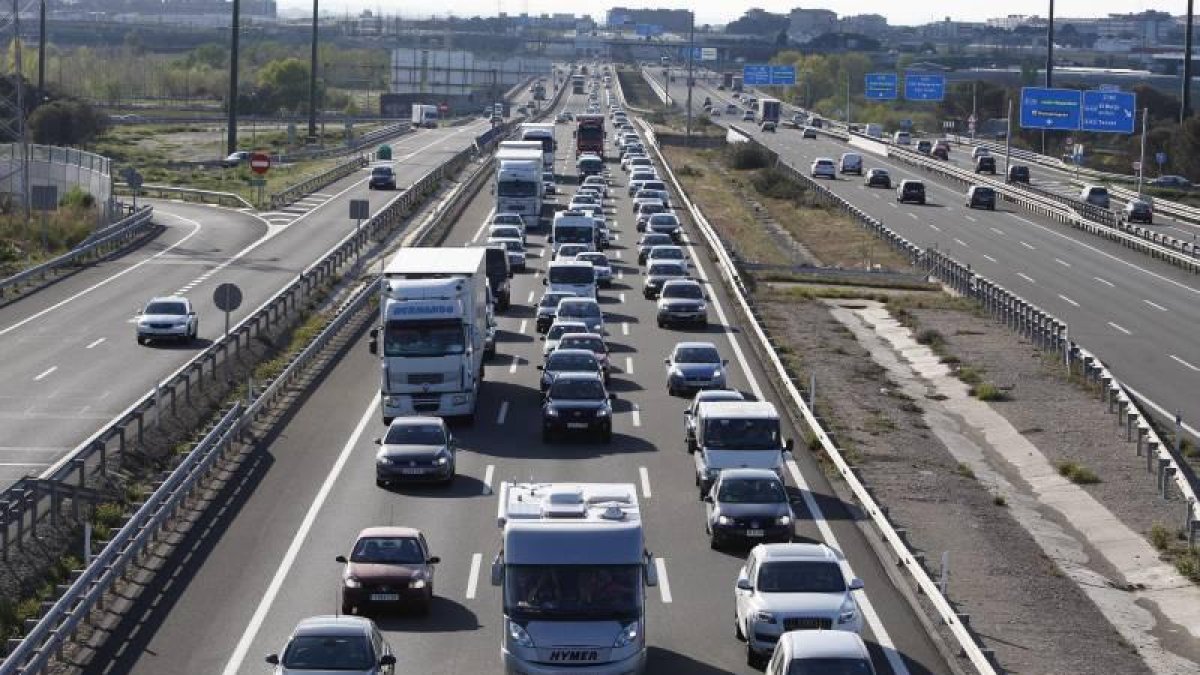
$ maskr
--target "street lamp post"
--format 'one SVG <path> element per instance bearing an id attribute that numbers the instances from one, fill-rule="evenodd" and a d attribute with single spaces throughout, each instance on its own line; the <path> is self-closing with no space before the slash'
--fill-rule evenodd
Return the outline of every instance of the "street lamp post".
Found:
<path id="1" fill-rule="evenodd" d="M 317 66 L 318 44 L 318 0 L 313 0 L 312 25 L 309 89 L 309 108 L 308 135 L 310 139 L 316 136 L 317 106 Z"/>
<path id="2" fill-rule="evenodd" d="M 240 0 L 233 0 L 232 5 L 229 92 L 227 100 L 227 153 L 231 154 L 237 151 L 237 108 L 239 45 L 240 21 Z"/>
<path id="3" fill-rule="evenodd" d="M 1192 44 L 1193 38 L 1194 4 L 1193 0 L 1188 0 L 1187 5 L 1185 29 L 1184 61 L 1182 75 L 1180 118 L 1180 125 L 1191 115 L 1191 88 L 1192 66 Z"/>

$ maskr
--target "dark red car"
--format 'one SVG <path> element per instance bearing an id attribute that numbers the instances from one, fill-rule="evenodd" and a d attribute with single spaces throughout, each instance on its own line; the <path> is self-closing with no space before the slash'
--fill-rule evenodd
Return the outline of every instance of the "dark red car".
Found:
<path id="1" fill-rule="evenodd" d="M 415 609 L 420 614 L 428 613 L 434 596 L 434 567 L 441 561 L 438 557 L 430 555 L 425 537 L 419 530 L 405 527 L 370 527 L 359 533 L 349 557 L 337 556 L 336 560 L 345 564 L 342 591 L 342 610 L 344 614 L 364 613 L 375 610 Z"/>

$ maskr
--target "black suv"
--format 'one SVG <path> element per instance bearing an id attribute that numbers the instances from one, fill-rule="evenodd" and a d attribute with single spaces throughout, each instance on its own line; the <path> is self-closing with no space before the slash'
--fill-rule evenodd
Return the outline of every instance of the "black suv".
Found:
<path id="1" fill-rule="evenodd" d="M 1017 183 L 1030 184 L 1030 171 L 1028 166 L 1022 165 L 1011 165 L 1008 170 L 1008 174 L 1007 178 L 1009 183 Z"/>
<path id="2" fill-rule="evenodd" d="M 372 168 L 371 174 L 368 185 L 369 189 L 379 189 L 396 190 L 396 176 L 394 170 L 389 166 L 377 166 Z"/>
<path id="3" fill-rule="evenodd" d="M 981 208 L 991 210 L 995 210 L 996 200 L 996 193 L 991 187 L 974 185 L 970 187 L 967 193 L 967 197 L 966 204 L 968 208 Z"/>
<path id="4" fill-rule="evenodd" d="M 975 173 L 989 173 L 995 176 L 996 170 L 996 165 L 995 158 L 991 156 L 985 155 L 977 158 L 975 166 Z"/>
<path id="5" fill-rule="evenodd" d="M 542 442 L 549 442 L 564 433 L 598 433 L 602 442 L 609 443 L 612 437 L 612 403 L 616 395 L 608 393 L 603 381 L 603 376 L 598 372 L 564 372 L 557 375 L 544 395 L 542 409 Z"/>
<path id="6" fill-rule="evenodd" d="M 925 185 L 920 181 L 912 180 L 903 180 L 897 190 L 897 202 L 903 203 L 908 202 L 915 202 L 921 205 L 926 203 Z"/>

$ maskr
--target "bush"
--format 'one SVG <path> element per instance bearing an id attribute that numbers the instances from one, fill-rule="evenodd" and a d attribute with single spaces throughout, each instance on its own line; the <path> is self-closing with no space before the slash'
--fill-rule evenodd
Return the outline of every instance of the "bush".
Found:
<path id="1" fill-rule="evenodd" d="M 750 170 L 767 168 L 771 163 L 770 152 L 762 146 L 748 143 L 737 143 L 727 147 L 726 162 L 729 167 L 738 170 Z"/>
<path id="2" fill-rule="evenodd" d="M 1169 529 L 1160 523 L 1155 522 L 1150 529 L 1149 537 L 1150 543 L 1158 550 L 1163 551 L 1169 546 L 1173 536 Z"/>
<path id="3" fill-rule="evenodd" d="M 976 368 L 969 366 L 964 366 L 959 369 L 957 373 L 958 379 L 966 384 L 976 386 L 982 384 L 983 380 L 982 373 Z"/>
<path id="4" fill-rule="evenodd" d="M 65 208 L 73 208 L 90 209 L 95 206 L 95 197 L 91 194 L 85 191 L 77 185 L 72 187 L 60 198 L 59 205 Z"/>
<path id="5" fill-rule="evenodd" d="M 686 164 L 676 170 L 676 175 L 680 176 L 695 177 L 701 177 L 705 174 L 701 170 L 696 168 L 690 164 Z"/>
<path id="6" fill-rule="evenodd" d="M 974 479 L 976 476 L 972 468 L 965 463 L 959 462 L 956 467 L 956 471 L 959 475 L 967 478 Z"/>
<path id="7" fill-rule="evenodd" d="M 1078 484 L 1095 484 L 1101 482 L 1096 473 L 1082 464 L 1072 461 L 1060 461 L 1056 465 L 1059 474 L 1065 477 L 1072 482 Z"/>
<path id="8" fill-rule="evenodd" d="M 1193 582 L 1200 583 L 1200 554 L 1190 551 L 1185 551 L 1176 559 L 1175 564 L 1178 572 L 1183 576 Z"/>
<path id="9" fill-rule="evenodd" d="M 917 334 L 915 339 L 918 344 L 926 345 L 936 349 L 944 344 L 944 338 L 939 331 L 932 329 L 924 329 Z"/>
<path id="10" fill-rule="evenodd" d="M 775 168 L 766 168 L 758 171 L 750 178 L 750 183 L 758 193 L 766 197 L 785 200 L 802 200 L 808 195 L 808 191 L 782 171 Z"/>
<path id="11" fill-rule="evenodd" d="M 983 383 L 973 388 L 974 395 L 980 400 L 990 402 L 1008 401 L 1011 397 L 1008 393 L 1000 389 L 989 383 Z"/>
<path id="12" fill-rule="evenodd" d="M 1003 507 L 1007 505 L 1007 501 L 1005 496 L 1001 494 L 995 494 L 992 501 L 994 505 Z"/>

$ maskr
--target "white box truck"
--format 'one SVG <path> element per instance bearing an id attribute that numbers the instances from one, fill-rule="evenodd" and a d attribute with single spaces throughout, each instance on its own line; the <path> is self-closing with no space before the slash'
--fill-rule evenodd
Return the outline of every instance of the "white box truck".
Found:
<path id="1" fill-rule="evenodd" d="M 557 147 L 555 136 L 555 125 L 551 123 L 521 123 L 520 128 L 521 141 L 532 141 L 541 142 L 543 151 L 543 165 L 545 171 L 553 171 L 555 162 L 555 154 Z"/>
<path id="2" fill-rule="evenodd" d="M 412 112 L 411 123 L 413 127 L 432 128 L 437 128 L 439 117 L 438 107 L 434 105 L 412 104 Z"/>
<path id="3" fill-rule="evenodd" d="M 635 485 L 631 484 L 571 483 L 502 483 L 499 487 L 498 524 L 502 531 L 502 545 L 491 567 L 491 583 L 502 588 L 503 627 L 501 653 L 506 673 L 547 675 L 567 672 L 584 675 L 643 673 L 646 661 L 645 587 L 658 584 L 655 563 L 646 548 Z"/>
<path id="4" fill-rule="evenodd" d="M 759 124 L 766 122 L 771 122 L 778 124 L 780 119 L 782 106 L 778 99 L 770 98 L 763 98 L 758 101 L 756 120 Z"/>
<path id="5" fill-rule="evenodd" d="M 471 418 L 476 408 L 489 329 L 490 297 L 486 273 L 486 251 L 483 247 L 451 248 L 403 248 L 388 262 L 381 280 L 380 326 L 371 330 L 370 352 L 381 358 L 381 404 L 383 421 L 388 425 L 394 417 L 410 415 L 430 415 Z"/>
<path id="6" fill-rule="evenodd" d="M 521 215 L 528 229 L 533 230 L 538 226 L 544 197 L 543 166 L 543 147 L 541 141 L 506 141 L 500 143 L 496 154 L 497 166 L 494 179 L 494 193 L 496 197 L 496 213 L 517 213 Z"/>

